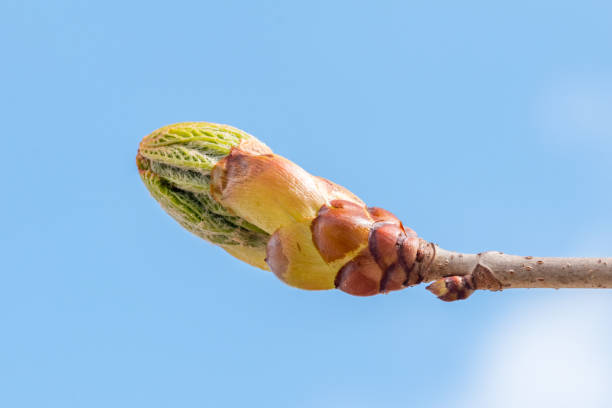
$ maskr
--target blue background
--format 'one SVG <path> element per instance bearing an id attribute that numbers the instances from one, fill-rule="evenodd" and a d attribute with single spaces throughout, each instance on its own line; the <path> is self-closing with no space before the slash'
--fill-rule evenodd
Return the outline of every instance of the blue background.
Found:
<path id="1" fill-rule="evenodd" d="M 139 139 L 160 126 L 181 121 L 206 121 L 231 124 L 257 136 L 274 149 L 310 171 L 348 187 L 370 204 L 390 209 L 420 235 L 450 249 L 468 252 L 491 250 L 542 256 L 612 256 L 612 5 L 609 1 L 399 2 L 255 1 L 153 2 L 24 1 L 4 0 L 0 6 L 0 88 L 2 189 L 0 255 L 0 405 L 6 407 L 308 407 L 569 406 L 608 407 L 612 360 L 612 291 L 559 290 L 513 290 L 502 293 L 477 293 L 466 302 L 443 304 L 420 286 L 385 296 L 355 298 L 337 291 L 308 292 L 286 287 L 271 274 L 254 269 L 181 229 L 150 197 L 137 175 L 134 159 Z"/>

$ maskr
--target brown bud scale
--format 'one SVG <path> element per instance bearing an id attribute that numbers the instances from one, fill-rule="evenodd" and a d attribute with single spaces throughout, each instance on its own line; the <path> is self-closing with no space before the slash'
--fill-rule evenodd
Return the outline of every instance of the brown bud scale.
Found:
<path id="1" fill-rule="evenodd" d="M 328 262 L 342 259 L 361 247 L 363 248 L 340 268 L 335 279 L 335 286 L 342 291 L 358 296 L 369 296 L 402 289 L 419 283 L 423 280 L 415 268 L 420 252 L 420 240 L 412 229 L 402 227 L 402 223 L 391 213 L 383 209 L 374 207 L 368 208 L 355 203 L 343 200 L 334 200 L 328 205 L 322 206 L 311 225 L 313 241 L 321 256 Z"/>

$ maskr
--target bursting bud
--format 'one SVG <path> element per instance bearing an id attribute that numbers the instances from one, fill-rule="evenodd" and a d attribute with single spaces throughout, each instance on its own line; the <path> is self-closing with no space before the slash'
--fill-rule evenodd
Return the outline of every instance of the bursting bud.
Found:
<path id="1" fill-rule="evenodd" d="M 310 174 L 292 162 L 273 153 L 269 148 L 249 134 L 229 126 L 200 122 L 176 124 L 159 129 L 142 140 L 137 157 L 137 163 L 142 180 L 162 207 L 185 228 L 251 265 L 270 270 L 285 283 L 298 288 L 316 290 L 337 288 L 354 295 L 367 296 L 404 288 L 422 282 L 419 264 L 423 259 L 427 244 L 389 212 L 380 208 L 368 207 L 356 196 L 346 189 L 330 181 Z"/>
<path id="2" fill-rule="evenodd" d="M 259 268 L 268 268 L 264 261 L 266 244 L 269 239 L 269 234 L 244 219 L 237 216 L 217 202 L 211 195 L 210 174 L 215 165 L 235 148 L 255 154 L 270 153 L 270 149 L 250 135 L 240 130 L 229 126 L 201 122 L 197 123 L 183 123 L 167 126 L 157 130 L 144 138 L 140 143 L 136 160 L 140 176 L 150 193 L 160 204 L 162 208 L 187 230 L 208 241 L 221 247 L 237 258 Z"/>

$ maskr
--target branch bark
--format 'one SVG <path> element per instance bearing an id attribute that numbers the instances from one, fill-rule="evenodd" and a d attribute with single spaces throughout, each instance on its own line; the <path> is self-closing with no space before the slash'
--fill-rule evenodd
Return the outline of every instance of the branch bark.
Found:
<path id="1" fill-rule="evenodd" d="M 428 243 L 428 249 L 425 255 L 426 260 L 421 263 L 423 269 L 421 273 L 425 282 L 434 282 L 426 288 L 444 301 L 453 301 L 467 298 L 476 290 L 485 290 L 498 291 L 511 288 L 612 288 L 612 258 L 537 257 L 510 255 L 495 251 L 473 254 L 466 254 L 445 250 L 432 243 Z"/>

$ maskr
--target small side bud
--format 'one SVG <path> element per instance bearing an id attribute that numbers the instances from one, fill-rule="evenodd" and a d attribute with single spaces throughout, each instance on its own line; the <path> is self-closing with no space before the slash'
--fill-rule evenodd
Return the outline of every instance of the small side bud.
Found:
<path id="1" fill-rule="evenodd" d="M 448 302 L 459 300 L 467 299 L 474 291 L 471 274 L 466 276 L 452 276 L 439 279 L 435 281 L 425 288 L 442 300 Z"/>

